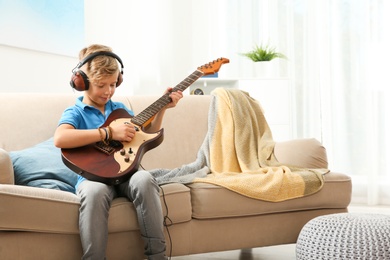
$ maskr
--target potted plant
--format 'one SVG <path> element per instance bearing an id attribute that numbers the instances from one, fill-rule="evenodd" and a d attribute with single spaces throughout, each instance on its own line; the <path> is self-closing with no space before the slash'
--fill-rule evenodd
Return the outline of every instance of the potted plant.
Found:
<path id="1" fill-rule="evenodd" d="M 255 77 L 267 78 L 271 78 L 278 77 L 279 73 L 279 66 L 280 66 L 278 62 L 274 63 L 276 62 L 268 63 L 276 58 L 287 59 L 285 55 L 279 52 L 277 52 L 275 47 L 271 47 L 268 45 L 256 45 L 251 52 L 241 53 L 241 55 L 246 57 L 256 63 L 256 66 L 253 66 L 253 72 Z"/>
<path id="2" fill-rule="evenodd" d="M 247 57 L 253 61 L 256 62 L 266 61 L 270 61 L 276 58 L 281 58 L 286 59 L 285 55 L 279 52 L 276 52 L 276 48 L 275 47 L 271 47 L 267 45 L 263 46 L 264 45 L 256 45 L 252 51 L 240 54 Z"/>

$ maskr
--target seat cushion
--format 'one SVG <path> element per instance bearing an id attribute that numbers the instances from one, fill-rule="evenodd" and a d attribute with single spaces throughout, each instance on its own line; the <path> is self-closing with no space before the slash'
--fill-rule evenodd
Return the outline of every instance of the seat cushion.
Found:
<path id="1" fill-rule="evenodd" d="M 16 185 L 5 185 L 0 185 L 0 230 L 31 231 L 53 233 L 58 233 L 71 234 L 78 233 L 78 221 L 80 202 L 78 197 L 73 193 L 56 190 Z M 163 209 L 164 216 L 168 216 L 171 221 L 176 224 L 186 222 L 191 220 L 191 212 L 190 195 L 189 188 L 181 184 L 176 183 L 164 185 L 160 196 Z M 116 198 L 112 203 L 109 218 L 109 233 L 138 230 L 138 224 L 135 211 L 133 204 L 125 198 Z"/>
<path id="2" fill-rule="evenodd" d="M 267 214 L 316 209 L 347 208 L 351 199 L 351 192 L 352 186 L 350 177 L 339 173 L 330 172 L 324 176 L 325 182 L 323 188 L 318 192 L 312 195 L 280 202 L 270 202 L 249 198 L 221 187 L 209 184 L 197 183 L 189 185 L 191 192 L 191 196 L 193 211 L 193 217 L 199 219 L 227 218 L 241 216 L 251 216 Z"/>

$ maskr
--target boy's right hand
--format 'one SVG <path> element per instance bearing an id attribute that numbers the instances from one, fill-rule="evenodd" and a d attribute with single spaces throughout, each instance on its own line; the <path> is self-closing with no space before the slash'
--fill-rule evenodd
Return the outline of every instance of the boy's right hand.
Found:
<path id="1" fill-rule="evenodd" d="M 127 123 L 123 123 L 125 124 L 119 124 L 112 127 L 111 126 L 112 132 L 112 139 L 115 140 L 123 142 L 130 142 L 134 138 L 136 131 L 134 125 Z"/>

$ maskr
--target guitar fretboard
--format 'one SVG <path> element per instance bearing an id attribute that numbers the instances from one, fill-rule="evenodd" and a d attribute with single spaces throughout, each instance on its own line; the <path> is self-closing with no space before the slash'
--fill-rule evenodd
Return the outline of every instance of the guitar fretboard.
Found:
<path id="1" fill-rule="evenodd" d="M 168 92 L 161 97 L 141 112 L 137 115 L 131 119 L 131 122 L 139 126 L 142 126 L 147 122 L 155 115 L 165 106 L 172 101 L 170 97 Z M 186 89 L 204 74 L 202 71 L 196 70 L 195 71 L 178 84 L 172 89 L 173 92 L 178 91 L 178 90 L 183 91 Z"/>

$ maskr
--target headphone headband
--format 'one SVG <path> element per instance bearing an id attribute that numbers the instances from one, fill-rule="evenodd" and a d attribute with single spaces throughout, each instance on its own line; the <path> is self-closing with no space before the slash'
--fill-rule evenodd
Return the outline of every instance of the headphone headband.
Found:
<path id="1" fill-rule="evenodd" d="M 121 71 L 123 75 L 123 67 L 124 69 L 123 63 L 120 57 L 114 53 L 112 52 L 102 51 L 98 51 L 100 52 L 95 52 L 90 54 L 80 61 L 77 65 L 72 71 L 74 71 L 81 68 L 81 67 L 89 61 L 93 60 L 95 57 L 100 56 L 109 56 L 114 58 L 119 62 L 121 66 Z"/>

